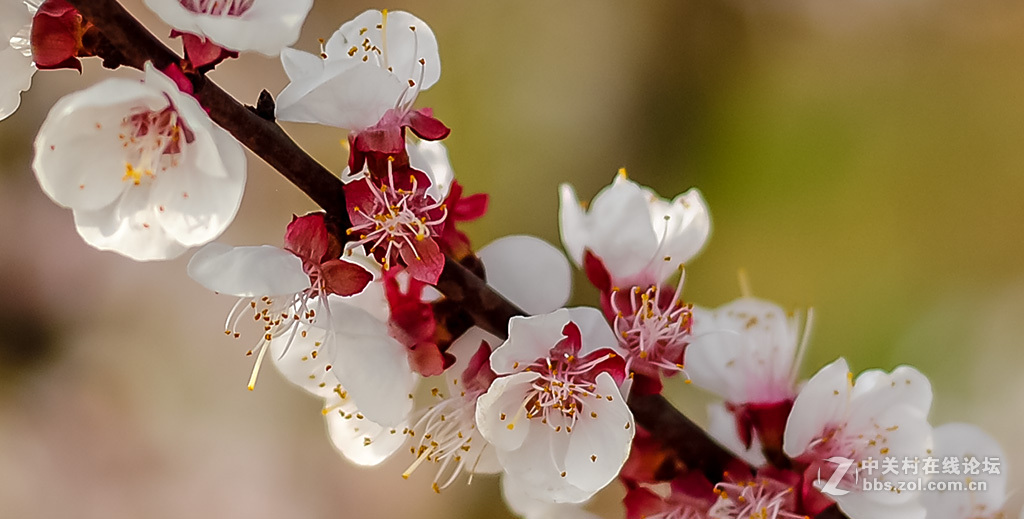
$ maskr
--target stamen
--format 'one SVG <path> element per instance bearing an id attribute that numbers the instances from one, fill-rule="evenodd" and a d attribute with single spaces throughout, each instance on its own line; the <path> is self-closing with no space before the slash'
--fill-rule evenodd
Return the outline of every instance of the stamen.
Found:
<path id="1" fill-rule="evenodd" d="M 256 380 L 262 363 L 266 353 L 269 348 L 269 344 L 264 344 L 261 348 L 254 365 L 250 379 L 247 387 L 249 391 L 253 391 L 255 386 Z"/>

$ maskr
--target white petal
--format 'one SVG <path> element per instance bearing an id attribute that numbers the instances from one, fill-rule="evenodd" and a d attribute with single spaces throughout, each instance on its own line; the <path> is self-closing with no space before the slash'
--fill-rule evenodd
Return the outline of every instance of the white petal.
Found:
<path id="1" fill-rule="evenodd" d="M 552 312 L 566 304 L 571 292 L 571 267 L 560 251 L 541 239 L 523 235 L 514 235 L 501 238 L 480 249 L 477 254 L 484 264 L 488 284 L 530 315 Z"/>
<path id="2" fill-rule="evenodd" d="M 394 427 L 384 427 L 363 417 L 351 398 L 342 399 L 337 392 L 325 399 L 324 406 L 324 413 L 328 434 L 334 447 L 350 461 L 360 466 L 371 466 L 379 464 L 388 458 L 402 446 L 407 438 L 403 431 L 405 424 L 399 424 Z"/>
<path id="3" fill-rule="evenodd" d="M 628 456 L 635 429 L 632 415 L 611 376 L 607 373 L 602 373 L 596 378 L 598 396 L 585 400 L 580 419 L 573 428 L 565 461 L 566 477 L 571 484 L 582 490 L 596 492 L 615 479 Z"/>
<path id="4" fill-rule="evenodd" d="M 454 176 L 454 172 L 449 159 L 447 149 L 441 141 L 434 141 L 420 140 L 415 143 L 407 143 L 407 150 L 411 166 L 426 173 L 431 180 L 431 184 L 426 193 L 436 200 L 444 200 L 448 196 Z"/>
<path id="5" fill-rule="evenodd" d="M 896 504 L 892 503 L 881 503 L 873 499 L 871 494 L 863 492 L 851 492 L 843 496 L 834 497 L 842 511 L 846 514 L 849 519 L 925 519 L 925 509 L 918 501 L 910 501 Z"/>
<path id="6" fill-rule="evenodd" d="M 203 34 L 211 40 L 228 49 L 239 51 L 255 51 L 270 56 L 275 56 L 284 48 L 295 43 L 299 36 L 302 25 L 313 4 L 312 0 L 258 0 L 242 17 L 206 16 L 200 17 L 198 25 Z"/>
<path id="7" fill-rule="evenodd" d="M 696 385 L 713 392 L 731 403 L 769 403 L 793 398 L 795 363 L 800 338 L 797 319 L 788 317 L 784 309 L 770 302 L 752 298 L 741 298 L 713 310 L 695 307 L 693 313 L 692 341 L 687 348 L 685 362 L 687 373 Z"/>
<path id="8" fill-rule="evenodd" d="M 313 54 L 291 48 L 284 48 L 281 53 L 281 58 L 284 70 L 290 81 L 311 81 L 321 76 L 324 72 L 324 60 L 320 57 Z"/>
<path id="9" fill-rule="evenodd" d="M 168 233 L 184 245 L 193 246 L 204 244 L 220 235 L 235 217 L 244 191 L 246 176 L 246 160 L 243 148 L 232 136 L 216 126 L 210 133 L 195 131 L 195 140 L 183 149 L 182 161 L 178 167 L 169 170 L 153 183 L 151 200 L 158 208 L 158 216 L 160 223 Z"/>
<path id="10" fill-rule="evenodd" d="M 332 363 L 335 375 L 367 418 L 385 426 L 394 426 L 406 418 L 412 407 L 411 394 L 416 380 L 409 366 L 406 348 L 388 335 L 387 325 L 361 309 L 348 304 L 336 305 L 332 303 L 329 315 L 334 336 L 331 347 Z"/>
<path id="11" fill-rule="evenodd" d="M 321 398 L 328 398 L 340 391 L 340 385 L 333 371 L 326 368 L 329 363 L 328 355 L 322 355 L 327 334 L 326 330 L 305 324 L 298 324 L 293 330 L 269 340 L 269 356 L 274 365 L 286 380 Z"/>
<path id="12" fill-rule="evenodd" d="M 743 442 L 740 438 L 737 431 L 735 416 L 722 404 L 709 404 L 707 408 L 708 412 L 708 433 L 720 444 L 745 461 L 753 466 L 757 467 L 764 466 L 767 462 L 761 450 L 761 445 L 755 436 L 749 449 L 745 448 Z"/>
<path id="13" fill-rule="evenodd" d="M 411 79 L 421 91 L 429 88 L 440 78 L 440 61 L 436 38 L 427 24 L 410 13 L 399 11 L 387 12 L 386 38 L 383 30 L 384 22 L 382 11 L 368 10 L 342 25 L 328 41 L 325 48 L 329 60 L 351 61 L 362 62 L 364 56 L 368 58 L 367 62 L 385 69 L 390 67 L 401 84 L 407 85 Z M 379 50 L 379 54 L 376 50 L 365 51 L 369 46 Z"/>
<path id="14" fill-rule="evenodd" d="M 559 209 L 560 233 L 563 244 L 569 256 L 577 266 L 582 266 L 586 247 L 590 236 L 586 223 L 586 213 L 577 197 L 574 188 L 569 184 L 565 183 L 560 186 L 560 205 Z"/>
<path id="15" fill-rule="evenodd" d="M 711 231 L 711 224 L 709 210 L 699 190 L 694 188 L 676 197 L 671 203 L 661 199 L 652 191 L 648 191 L 651 197 L 650 217 L 656 233 L 662 241 L 658 256 L 654 260 L 655 279 L 660 280 L 667 279 L 675 272 L 678 266 L 687 263 L 701 251 L 706 243 Z"/>
<path id="16" fill-rule="evenodd" d="M 517 449 L 521 446 L 531 428 L 531 420 L 526 418 L 524 408 L 526 395 L 532 390 L 532 383 L 539 375 L 535 373 L 517 373 L 504 377 L 500 377 L 494 381 L 488 391 L 478 398 L 476 410 L 476 423 L 481 435 L 499 451 L 509 451 Z"/>
<path id="17" fill-rule="evenodd" d="M 0 121 L 14 113 L 20 104 L 20 94 L 30 88 L 32 78 L 36 70 L 31 57 L 13 48 L 0 46 L 0 70 L 4 70 L 4 74 L 0 76 Z"/>
<path id="18" fill-rule="evenodd" d="M 502 496 L 512 512 L 526 519 L 598 519 L 598 516 L 583 510 L 579 504 L 554 503 L 533 498 L 514 477 L 503 476 L 502 481 Z"/>
<path id="19" fill-rule="evenodd" d="M 922 493 L 921 499 L 928 512 L 928 519 L 962 519 L 966 517 L 985 517 L 1003 508 L 1007 497 L 1007 474 L 1008 470 L 1005 452 L 995 439 L 974 424 L 960 423 L 951 423 L 935 428 L 934 433 L 934 449 L 930 456 L 940 460 L 946 457 L 968 458 L 975 457 L 979 462 L 987 458 L 997 458 L 1000 463 L 1000 474 L 960 475 L 936 474 L 935 479 L 943 481 L 959 481 L 966 485 L 968 481 L 984 481 L 987 486 L 985 491 L 972 492 L 962 491 L 936 491 Z"/>
<path id="20" fill-rule="evenodd" d="M 876 370 L 866 371 L 857 377 L 852 394 L 852 398 L 865 401 L 863 408 L 867 411 L 874 409 L 884 409 L 898 403 L 906 403 L 926 415 L 930 410 L 932 398 L 932 391 L 929 379 L 915 368 L 908 366 L 898 366 L 891 374 Z M 852 416 L 850 422 L 857 421 Z"/>
<path id="21" fill-rule="evenodd" d="M 646 194 L 639 185 L 618 174 L 611 185 L 601 190 L 592 202 L 588 215 L 589 239 L 587 245 L 602 261 L 614 280 L 622 281 L 637 274 L 654 259 L 658 248 L 658 238 L 651 224 L 648 199 Z"/>
<path id="22" fill-rule="evenodd" d="M 836 424 L 847 408 L 852 389 L 850 379 L 852 377 L 845 359 L 840 358 L 822 369 L 810 379 L 797 396 L 786 425 L 784 436 L 784 452 L 791 457 L 796 457 L 803 453 L 811 442 L 823 434 L 827 426 Z"/>
<path id="23" fill-rule="evenodd" d="M 148 205 L 148 192 L 130 188 L 122 194 L 121 198 L 104 208 L 96 210 L 78 210 L 74 212 L 76 230 L 85 242 L 97 249 L 113 251 L 137 261 L 163 260 L 175 258 L 188 249 L 172 237 L 158 224 L 156 214 L 152 207 Z"/>
<path id="24" fill-rule="evenodd" d="M 319 78 L 312 87 L 305 82 L 294 81 L 278 96 L 276 112 L 278 119 L 295 122 L 318 123 L 356 131 L 360 131 L 376 124 L 388 109 L 394 108 L 395 103 L 406 88 L 398 78 L 385 70 L 369 64 L 361 64 L 333 74 L 325 69 L 326 78 Z"/>
<path id="25" fill-rule="evenodd" d="M 205 37 L 224 48 L 237 51 L 255 51 L 271 56 L 276 55 L 285 47 L 294 43 L 298 38 L 302 24 L 312 4 L 312 0 L 256 0 L 248 10 L 239 16 L 213 15 L 193 12 L 183 6 L 180 0 L 145 0 L 146 5 L 154 11 L 168 24 L 181 31 Z"/>
<path id="26" fill-rule="evenodd" d="M 568 477 L 562 477 L 561 473 L 566 471 L 564 464 L 570 438 L 563 427 L 561 433 L 555 433 L 550 426 L 538 423 L 536 427 L 531 427 L 529 434 L 518 449 L 510 451 L 498 450 L 498 457 L 505 469 L 505 477 L 515 478 L 515 482 L 531 499 L 559 503 L 580 503 L 590 498 L 593 492 L 577 488 L 569 482 Z"/>
<path id="27" fill-rule="evenodd" d="M 211 243 L 196 251 L 188 265 L 188 273 L 190 277 L 210 290 L 239 297 L 255 297 L 294 294 L 300 292 L 310 287 L 309 277 L 302 270 L 302 261 L 292 253 L 279 248 L 267 245 L 259 246 L 231 247 L 221 243 Z"/>
<path id="28" fill-rule="evenodd" d="M 513 317 L 509 323 L 509 338 L 499 347 L 495 350 L 491 357 L 492 369 L 499 374 L 507 374 L 520 370 L 541 359 L 547 357 L 552 347 L 564 337 L 562 330 L 570 320 L 570 314 L 568 310 L 560 309 L 550 313 L 528 317 Z"/>

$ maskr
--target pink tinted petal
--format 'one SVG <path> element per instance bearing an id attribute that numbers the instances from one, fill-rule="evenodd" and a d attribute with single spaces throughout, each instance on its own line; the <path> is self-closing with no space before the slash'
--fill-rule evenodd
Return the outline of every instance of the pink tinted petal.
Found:
<path id="1" fill-rule="evenodd" d="M 431 237 L 417 242 L 415 250 L 410 247 L 402 247 L 401 256 L 407 267 L 407 271 L 413 278 L 432 285 L 436 284 L 444 267 L 445 259 L 436 242 Z"/>
<path id="2" fill-rule="evenodd" d="M 339 259 L 328 261 L 321 265 L 321 279 L 325 284 L 325 292 L 341 296 L 351 296 L 362 292 L 372 280 L 374 275 L 360 265 Z"/>

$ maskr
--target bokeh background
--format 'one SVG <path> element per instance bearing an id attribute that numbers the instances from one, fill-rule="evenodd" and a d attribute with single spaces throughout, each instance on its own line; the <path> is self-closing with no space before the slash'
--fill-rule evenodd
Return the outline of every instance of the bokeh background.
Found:
<path id="1" fill-rule="evenodd" d="M 665 0 L 630 2 L 560 0 L 493 2 L 458 0 L 396 1 L 390 5 L 320 0 L 296 46 L 312 51 L 342 23 L 368 7 L 410 10 L 431 24 L 441 45 L 443 80 L 419 98 L 454 130 L 447 142 L 457 174 L 470 191 L 491 193 L 490 214 L 467 228 L 477 246 L 509 233 L 533 233 L 557 244 L 557 185 L 568 181 L 589 198 L 620 168 L 668 197 L 697 185 L 711 205 L 715 228 L 709 247 L 687 270 L 687 299 L 714 306 L 738 296 L 737 270 L 746 269 L 755 294 L 794 308 L 815 307 L 817 319 L 804 374 L 844 354 L 856 370 L 912 363 L 930 376 L 936 393 L 932 422 L 972 421 L 989 430 L 1009 452 L 1014 490 L 1022 486 L 1024 376 L 1024 3 L 1012 0 Z M 223 336 L 223 318 L 234 301 L 208 293 L 184 275 L 187 258 L 143 265 L 84 246 L 74 231 L 70 212 L 57 207 L 39 190 L 30 169 L 32 139 L 47 110 L 61 96 L 111 75 L 89 61 L 84 72 L 39 73 L 20 110 L 0 128 L 0 518 L 506 517 L 495 479 L 483 477 L 434 496 L 425 470 L 406 482 L 398 476 L 410 460 L 403 457 L 372 469 L 356 469 L 334 453 L 325 436 L 318 403 L 267 369 L 254 393 L 244 390 L 252 360 L 242 356 L 248 345 Z M 249 181 L 238 219 L 221 239 L 234 244 L 279 243 L 291 214 L 314 209 L 309 200 L 251 155 Z M 244 101 L 253 102 L 263 87 L 276 94 L 287 82 L 277 60 L 250 54 L 220 67 L 212 77 Z M 336 172 L 346 161 L 339 130 L 294 124 L 287 127 L 302 145 Z M 700 420 L 707 397 L 677 380 L 668 385 L 670 398 Z M 591 508 L 607 518 L 622 517 L 614 484 Z M 161 35 L 168 28 L 134 0 L 128 6 Z M 595 293 L 580 276 L 574 301 L 593 305 Z"/>

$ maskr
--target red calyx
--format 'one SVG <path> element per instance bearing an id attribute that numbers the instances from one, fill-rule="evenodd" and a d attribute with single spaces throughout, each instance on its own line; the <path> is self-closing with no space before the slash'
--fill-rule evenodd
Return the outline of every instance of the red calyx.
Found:
<path id="1" fill-rule="evenodd" d="M 433 116 L 432 108 L 424 108 L 419 110 L 413 110 L 403 113 L 394 109 L 388 110 L 376 125 L 359 132 L 349 139 L 350 147 L 349 168 L 354 172 L 361 171 L 366 161 L 372 156 L 383 157 L 405 155 L 405 128 L 409 129 L 417 136 L 425 140 L 442 140 L 450 134 L 450 129 Z"/>
<path id="2" fill-rule="evenodd" d="M 237 58 L 239 55 L 237 51 L 229 50 L 219 46 L 206 38 L 196 35 L 173 30 L 170 35 L 173 38 L 178 37 L 182 37 L 182 43 L 186 58 L 196 70 L 203 72 L 211 70 L 224 60 L 231 58 Z"/>
<path id="3" fill-rule="evenodd" d="M 328 232 L 323 213 L 312 213 L 301 217 L 295 216 L 287 228 L 285 236 L 285 249 L 302 259 L 304 272 L 310 277 L 311 285 L 326 294 L 333 294 L 341 296 L 349 296 L 360 293 L 373 278 L 371 273 L 359 265 L 339 259 L 342 253 L 343 248 L 340 242 Z"/>
<path id="4" fill-rule="evenodd" d="M 79 12 L 65 0 L 46 0 L 40 6 L 33 19 L 30 39 L 33 59 L 37 67 L 42 70 L 63 69 L 74 69 L 82 72 L 82 67 L 78 57 L 93 56 L 92 51 L 84 48 L 83 37 L 87 30 L 92 27 L 90 23 L 85 21 Z"/>
<path id="5" fill-rule="evenodd" d="M 446 352 L 442 352 L 435 340 L 437 325 L 431 304 L 423 301 L 423 290 L 428 285 L 411 276 L 407 278 L 408 285 L 403 292 L 399 278 L 402 268 L 393 268 L 384 272 L 384 289 L 391 313 L 389 324 L 390 335 L 407 348 L 411 365 L 414 370 L 424 376 L 439 375 L 454 363 L 456 357 Z"/>

